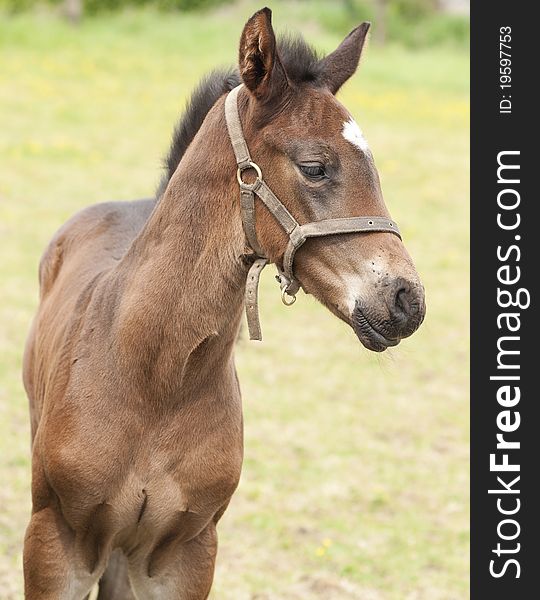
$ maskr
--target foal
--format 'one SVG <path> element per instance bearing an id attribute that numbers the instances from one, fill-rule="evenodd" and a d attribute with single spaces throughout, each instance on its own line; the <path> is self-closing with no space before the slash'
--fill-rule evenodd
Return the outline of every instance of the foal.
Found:
<path id="1" fill-rule="evenodd" d="M 32 515 L 25 537 L 24 562 L 26 596 L 29 600 L 82 600 L 99 580 L 99 599 L 205 599 L 212 584 L 217 541 L 216 526 L 238 483 L 242 461 L 242 410 L 234 357 L 248 271 L 261 254 L 281 268 L 290 236 L 259 197 L 254 200 L 251 228 L 257 242 L 248 243 L 241 215 L 236 159 L 228 132 L 225 110 L 226 93 L 244 83 L 235 93 L 243 138 L 268 187 L 298 223 L 365 217 L 390 223 L 371 154 L 358 126 L 334 95 L 357 68 L 368 25 L 358 26 L 333 53 L 320 60 L 302 41 L 276 43 L 268 9 L 263 9 L 247 21 L 240 40 L 239 72 L 215 73 L 199 87 L 176 134 L 168 161 L 168 173 L 157 200 L 95 205 L 77 214 L 55 234 L 40 263 L 40 305 L 27 342 L 24 361 L 24 381 L 30 404 L 32 431 Z M 294 255 L 294 280 L 349 325 L 368 349 L 381 351 L 413 333 L 424 317 L 423 288 L 400 238 L 386 224 L 381 230 L 340 233 L 307 239 Z"/>

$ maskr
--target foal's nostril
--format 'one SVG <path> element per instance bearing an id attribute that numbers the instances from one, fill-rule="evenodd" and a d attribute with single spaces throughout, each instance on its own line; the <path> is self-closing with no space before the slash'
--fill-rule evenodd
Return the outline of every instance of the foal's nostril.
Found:
<path id="1" fill-rule="evenodd" d="M 393 319 L 403 322 L 415 316 L 419 310 L 419 299 L 415 289 L 411 286 L 409 282 L 401 278 L 397 278 L 392 287 L 390 299 L 390 309 Z"/>
<path id="2" fill-rule="evenodd" d="M 395 307 L 397 310 L 405 315 L 407 315 L 411 312 L 410 291 L 409 287 L 400 287 L 396 293 L 395 298 Z"/>

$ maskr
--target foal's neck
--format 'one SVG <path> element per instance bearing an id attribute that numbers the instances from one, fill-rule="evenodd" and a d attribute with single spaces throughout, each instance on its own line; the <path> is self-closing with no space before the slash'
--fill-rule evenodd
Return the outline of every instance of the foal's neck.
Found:
<path id="1" fill-rule="evenodd" d="M 217 103 L 188 149 L 164 193 L 145 226 L 118 267 L 119 279 L 123 281 L 119 303 L 117 337 L 120 352 L 133 364 L 132 374 L 162 388 L 177 392 L 190 381 L 194 384 L 206 376 L 229 368 L 242 312 L 245 281 L 248 267 L 244 260 L 244 238 L 239 211 L 238 193 L 235 177 L 236 167 L 224 120 L 222 102 Z"/>

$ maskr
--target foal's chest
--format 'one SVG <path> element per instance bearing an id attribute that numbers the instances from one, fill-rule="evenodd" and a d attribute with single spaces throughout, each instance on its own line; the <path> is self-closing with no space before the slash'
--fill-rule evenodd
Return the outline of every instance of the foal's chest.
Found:
<path id="1" fill-rule="evenodd" d="M 146 538 L 152 533 L 169 531 L 180 537 L 193 535 L 227 504 L 238 483 L 242 461 L 242 430 L 241 415 L 229 411 L 211 419 L 199 420 L 189 409 L 172 416 L 150 419 L 148 415 L 131 412 L 120 416 L 111 411 L 107 418 L 101 417 L 90 424 L 88 418 L 83 427 L 80 419 L 65 409 L 61 421 L 64 432 L 60 443 L 47 440 L 48 451 L 44 461 L 46 476 L 59 498 L 66 518 L 74 529 L 84 529 L 91 521 L 102 521 L 102 529 L 121 539 L 138 537 L 137 532 L 145 532 Z"/>

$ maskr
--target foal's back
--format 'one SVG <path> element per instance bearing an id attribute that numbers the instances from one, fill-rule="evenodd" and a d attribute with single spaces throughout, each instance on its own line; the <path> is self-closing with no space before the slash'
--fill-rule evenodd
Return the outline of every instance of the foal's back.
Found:
<path id="1" fill-rule="evenodd" d="M 78 268 L 80 277 L 76 277 L 84 284 L 89 275 L 97 273 L 111 266 L 121 258 L 148 218 L 155 204 L 155 199 L 146 199 L 127 202 L 108 202 L 92 205 L 78 212 L 61 227 L 52 238 L 41 259 L 39 274 L 41 297 L 42 301 L 50 291 L 59 276 L 64 274 L 69 269 Z"/>
<path id="2" fill-rule="evenodd" d="M 74 307 L 84 302 L 84 298 L 89 296 L 98 279 L 120 260 L 146 222 L 155 205 L 154 198 L 127 202 L 108 202 L 93 205 L 82 210 L 69 219 L 54 235 L 42 256 L 39 268 L 40 304 L 26 346 L 23 369 L 23 379 L 30 403 L 33 438 L 42 412 L 41 400 L 43 396 L 40 391 L 49 379 L 48 365 L 41 362 L 37 365 L 36 342 L 41 345 L 39 356 L 49 358 L 49 367 L 56 362 L 53 357 L 64 350 L 68 330 L 74 326 L 70 315 L 78 314 Z"/>

